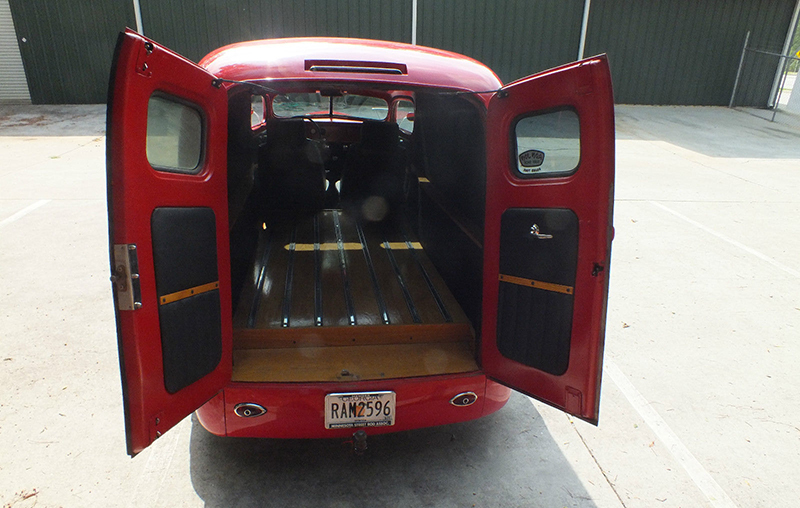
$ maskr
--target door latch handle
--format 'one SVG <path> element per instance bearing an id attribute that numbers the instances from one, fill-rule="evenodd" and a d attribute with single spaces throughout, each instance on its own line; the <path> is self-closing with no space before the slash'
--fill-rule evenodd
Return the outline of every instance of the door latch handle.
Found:
<path id="1" fill-rule="evenodd" d="M 531 227 L 530 232 L 531 235 L 540 240 L 552 239 L 553 235 L 548 234 L 544 234 L 540 232 L 540 228 L 537 224 L 533 224 Z"/>

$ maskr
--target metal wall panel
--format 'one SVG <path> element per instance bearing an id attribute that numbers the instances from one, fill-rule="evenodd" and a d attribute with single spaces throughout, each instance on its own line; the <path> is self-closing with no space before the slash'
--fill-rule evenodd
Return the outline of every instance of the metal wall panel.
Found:
<path id="1" fill-rule="evenodd" d="M 654 0 L 646 2 L 638 0 L 605 0 L 593 2 L 588 30 L 586 55 L 608 52 L 614 81 L 615 99 L 618 103 L 639 104 L 704 105 L 727 105 L 730 99 L 745 35 L 748 30 L 752 31 L 750 46 L 780 53 L 796 0 Z M 750 72 L 743 76 L 747 92 L 736 103 L 764 107 L 776 72 L 774 63 L 771 72 Z"/>
<path id="2" fill-rule="evenodd" d="M 8 0 L 0 0 L 0 102 L 18 102 L 23 103 L 31 101 L 26 78 L 17 40 Z"/>
<path id="3" fill-rule="evenodd" d="M 592 4 L 585 55 L 609 52 L 617 103 L 660 104 L 728 105 L 746 31 L 752 30 L 750 47 L 780 52 L 796 0 L 595 0 Z M 272 0 L 141 0 L 144 33 L 196 62 L 210 51 L 228 43 L 261 38 L 303 36 L 360 37 L 411 42 L 412 0 L 298 0 L 291 2 Z M 585 0 L 418 0 L 417 43 L 463 53 L 488 65 L 506 82 L 576 59 Z M 20 47 L 33 103 L 103 103 L 116 34 L 126 26 L 136 26 L 131 0 L 72 0 L 64 3 L 45 0 L 9 0 L 19 38 L 27 39 Z M 737 104 L 765 106 L 775 73 L 776 61 L 747 59 Z"/>
<path id="4" fill-rule="evenodd" d="M 487 65 L 495 71 L 504 83 L 575 60 L 577 55 L 584 4 L 583 0 L 419 0 L 417 43 L 465 54 Z"/>
<path id="5" fill-rule="evenodd" d="M 36 104 L 105 103 L 110 69 L 118 32 L 127 25 L 135 25 L 132 3 L 128 1 L 112 0 L 71 0 L 67 2 L 55 2 L 51 0 L 9 0 L 19 40 L 25 39 L 20 48 L 27 76 L 32 101 Z"/>
<path id="6" fill-rule="evenodd" d="M 354 37 L 411 42 L 411 0 L 298 0 L 290 2 L 273 0 L 255 2 L 251 0 L 140 0 L 143 28 L 146 35 L 194 61 L 198 61 L 210 51 L 227 44 L 254 39 L 309 36 Z"/>

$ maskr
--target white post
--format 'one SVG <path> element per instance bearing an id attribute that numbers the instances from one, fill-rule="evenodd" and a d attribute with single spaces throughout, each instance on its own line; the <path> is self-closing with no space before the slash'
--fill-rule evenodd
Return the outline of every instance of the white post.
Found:
<path id="1" fill-rule="evenodd" d="M 590 12 L 591 0 L 585 0 L 583 16 L 580 37 L 579 47 L 577 60 L 582 60 L 584 56 L 586 37 L 588 28 L 589 14 Z"/>
<path id="2" fill-rule="evenodd" d="M 789 28 L 781 54 L 787 56 L 790 49 L 793 37 L 800 15 L 800 0 L 798 0 L 796 4 Z M 782 79 L 785 67 L 786 58 L 781 58 L 776 73 L 771 91 L 768 105 L 772 107 L 777 107 L 776 99 Z"/>
<path id="3" fill-rule="evenodd" d="M 142 23 L 140 3 L 139 0 L 133 0 L 133 5 L 135 17 L 136 25 L 136 30 L 140 35 L 144 35 Z"/>
<path id="4" fill-rule="evenodd" d="M 417 16 L 418 0 L 412 0 L 412 25 L 411 44 L 416 46 L 417 34 Z"/>

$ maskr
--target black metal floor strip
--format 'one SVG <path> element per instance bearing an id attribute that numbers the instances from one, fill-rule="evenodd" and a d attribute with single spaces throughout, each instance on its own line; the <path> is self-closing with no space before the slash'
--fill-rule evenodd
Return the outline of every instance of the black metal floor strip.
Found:
<path id="1" fill-rule="evenodd" d="M 256 289 L 251 306 L 250 312 L 248 316 L 248 328 L 254 328 L 262 294 L 271 247 L 272 237 L 272 230 L 263 230 L 262 235 L 266 236 L 264 250 L 261 256 L 261 263 L 258 277 L 256 281 Z"/>
<path id="2" fill-rule="evenodd" d="M 413 319 L 414 323 L 423 323 L 417 310 L 412 297 L 406 283 L 396 259 L 395 258 L 388 240 L 384 233 L 384 240 L 383 245 L 389 259 L 393 267 L 399 284 L 401 288 L 409 310 Z"/>
<path id="3" fill-rule="evenodd" d="M 322 263 L 320 247 L 319 215 L 315 215 L 313 220 L 314 236 L 314 268 L 315 290 L 314 296 L 315 314 L 315 326 L 323 326 L 323 315 L 322 282 L 321 271 Z"/>
<path id="4" fill-rule="evenodd" d="M 337 240 L 341 271 L 343 280 L 344 292 L 348 315 L 350 325 L 357 325 L 353 300 L 351 292 L 349 277 L 347 271 L 347 266 L 341 227 L 338 210 L 333 210 L 333 215 L 335 227 L 335 231 Z"/>
<path id="5" fill-rule="evenodd" d="M 292 287 L 295 251 L 296 245 L 296 238 L 297 226 L 296 223 L 292 231 L 289 246 L 289 251 L 287 263 L 287 268 L 284 292 L 282 314 L 282 326 L 287 328 L 290 324 L 291 305 L 292 293 Z"/>
<path id="6" fill-rule="evenodd" d="M 452 322 L 453 318 L 452 317 L 447 309 L 445 304 L 428 273 L 421 261 L 418 253 L 409 239 L 404 230 L 401 233 L 408 249 L 411 253 L 418 267 L 421 272 L 430 292 L 435 300 L 439 310 L 446 322 Z"/>
<path id="7" fill-rule="evenodd" d="M 359 238 L 372 283 L 377 303 L 378 303 L 380 313 L 384 324 L 390 324 L 390 319 L 387 310 L 385 301 L 381 292 L 377 276 L 362 226 L 360 221 L 356 220 L 356 226 Z"/>

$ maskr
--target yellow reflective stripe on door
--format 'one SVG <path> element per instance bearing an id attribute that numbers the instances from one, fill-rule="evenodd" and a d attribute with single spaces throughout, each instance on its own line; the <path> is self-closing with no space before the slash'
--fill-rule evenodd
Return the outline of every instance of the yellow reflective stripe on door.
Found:
<path id="1" fill-rule="evenodd" d="M 210 283 L 162 296 L 159 299 L 160 304 L 163 305 L 177 301 L 196 295 L 211 291 L 219 288 L 219 281 Z"/>
<path id="2" fill-rule="evenodd" d="M 517 285 L 528 287 L 532 287 L 538 289 L 565 294 L 573 294 L 574 288 L 570 286 L 556 284 L 517 277 L 508 275 L 500 274 L 498 279 L 501 281 Z"/>

